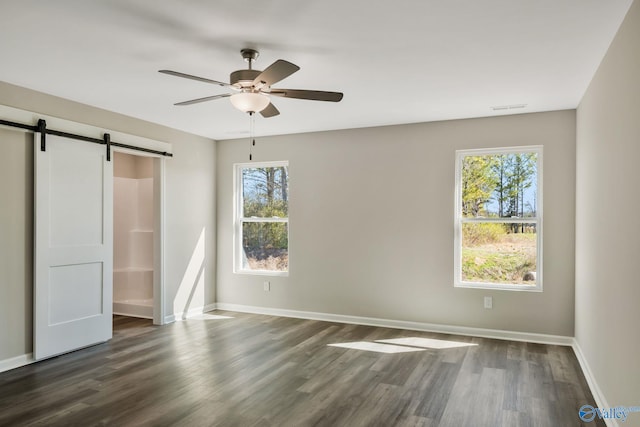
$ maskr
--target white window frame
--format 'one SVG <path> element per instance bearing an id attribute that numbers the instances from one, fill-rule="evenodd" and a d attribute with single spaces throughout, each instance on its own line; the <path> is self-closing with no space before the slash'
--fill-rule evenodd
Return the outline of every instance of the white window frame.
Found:
<path id="1" fill-rule="evenodd" d="M 543 146 L 526 146 L 480 149 L 457 150 L 455 161 L 455 197 L 454 266 L 454 287 L 484 289 L 542 292 L 543 288 Z M 475 156 L 526 153 L 537 153 L 536 218 L 462 218 L 462 159 L 466 156 Z M 527 223 L 536 225 L 536 236 L 537 240 L 536 253 L 536 285 L 506 284 L 462 281 L 462 223 L 480 223 Z"/>
<path id="2" fill-rule="evenodd" d="M 243 212 L 243 188 L 242 173 L 243 169 L 254 168 L 262 168 L 289 167 L 289 161 L 275 161 L 273 162 L 262 162 L 240 163 L 234 164 L 234 262 L 234 266 L 233 273 L 238 274 L 272 276 L 288 276 L 290 267 L 289 265 L 287 271 L 259 270 L 250 270 L 243 267 L 242 227 L 244 223 L 249 222 L 275 223 L 278 222 L 287 224 L 287 249 L 289 252 L 289 212 L 287 208 L 287 218 L 269 218 L 247 217 L 241 216 Z M 288 191 L 290 195 L 290 185 Z"/>

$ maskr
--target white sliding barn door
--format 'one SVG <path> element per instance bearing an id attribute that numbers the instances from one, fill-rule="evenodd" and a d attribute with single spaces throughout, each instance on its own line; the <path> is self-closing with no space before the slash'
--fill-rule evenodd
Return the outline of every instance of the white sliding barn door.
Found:
<path id="1" fill-rule="evenodd" d="M 106 161 L 106 146 L 50 135 L 46 135 L 46 151 L 40 150 L 40 134 L 36 132 L 34 154 L 35 159 L 34 234 L 35 242 L 34 259 L 34 358 L 39 360 L 109 340 L 112 336 L 113 224 L 113 163 Z"/>

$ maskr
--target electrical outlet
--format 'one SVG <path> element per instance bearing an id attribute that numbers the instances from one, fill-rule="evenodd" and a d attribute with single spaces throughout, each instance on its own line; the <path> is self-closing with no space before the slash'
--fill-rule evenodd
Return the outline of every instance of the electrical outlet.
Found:
<path id="1" fill-rule="evenodd" d="M 488 296 L 485 296 L 484 299 L 484 308 L 487 309 L 492 309 L 492 297 Z"/>
<path id="2" fill-rule="evenodd" d="M 268 281 L 264 281 L 263 283 L 263 287 L 264 291 L 270 291 L 270 282 Z"/>

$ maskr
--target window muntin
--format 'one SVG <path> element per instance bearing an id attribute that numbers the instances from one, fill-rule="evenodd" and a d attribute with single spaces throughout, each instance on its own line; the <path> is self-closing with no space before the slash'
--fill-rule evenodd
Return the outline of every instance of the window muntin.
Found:
<path id="1" fill-rule="evenodd" d="M 479 150 L 465 150 L 456 152 L 456 213 L 454 286 L 466 287 L 542 291 L 542 146 Z"/>
<path id="2" fill-rule="evenodd" d="M 236 196 L 235 249 L 234 272 L 239 273 L 275 275 L 287 275 L 289 267 L 288 262 L 288 229 L 289 176 L 287 162 L 239 164 L 235 165 L 235 192 Z"/>

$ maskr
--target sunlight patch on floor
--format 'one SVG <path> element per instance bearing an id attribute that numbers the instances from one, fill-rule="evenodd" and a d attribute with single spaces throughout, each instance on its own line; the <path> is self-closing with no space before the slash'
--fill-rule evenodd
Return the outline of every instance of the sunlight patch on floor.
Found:
<path id="1" fill-rule="evenodd" d="M 443 349 L 475 346 L 479 345 L 474 343 L 453 341 L 418 337 L 407 337 L 403 338 L 376 340 L 377 343 L 384 343 L 423 348 L 434 349 Z"/>
<path id="2" fill-rule="evenodd" d="M 421 351 L 428 349 L 446 349 L 476 346 L 479 344 L 473 343 L 417 337 L 404 337 L 401 338 L 378 340 L 374 342 L 361 341 L 357 342 L 341 343 L 328 344 L 329 346 L 391 354 L 396 353 L 401 353 Z"/>
<path id="3" fill-rule="evenodd" d="M 329 346 L 360 350 L 392 354 L 397 353 L 401 353 L 421 351 L 426 351 L 422 348 L 419 348 L 380 343 L 359 341 L 361 342 L 341 343 L 329 344 Z"/>

